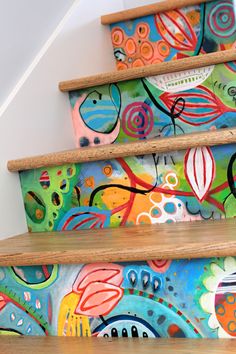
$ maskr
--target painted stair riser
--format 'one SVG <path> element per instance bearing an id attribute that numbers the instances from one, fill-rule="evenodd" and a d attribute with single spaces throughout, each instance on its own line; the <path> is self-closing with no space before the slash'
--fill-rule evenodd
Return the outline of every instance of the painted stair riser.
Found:
<path id="1" fill-rule="evenodd" d="M 169 74 L 160 75 L 143 79 L 132 80 L 104 85 L 70 92 L 69 96 L 72 110 L 72 115 L 77 147 L 95 146 L 113 143 L 118 143 L 164 137 L 225 127 L 236 127 L 236 62 L 229 62 L 221 64 Z"/>
<path id="2" fill-rule="evenodd" d="M 30 231 L 35 232 L 58 230 L 72 230 L 102 228 L 148 224 L 211 219 L 232 218 L 236 216 L 236 144 L 197 148 L 165 154 L 157 154 L 78 164 L 47 168 L 43 168 L 21 172 L 20 176 L 28 226 Z"/>
<path id="3" fill-rule="evenodd" d="M 128 21 L 116 23 L 110 26 L 112 42 L 114 49 L 114 55 L 118 70 L 159 63 L 179 59 L 185 57 L 208 53 L 232 48 L 235 44 L 236 38 L 236 30 L 234 8 L 233 0 L 229 0 L 221 1 L 217 0 L 208 3 L 187 7 L 180 9 L 151 15 Z"/>
<path id="4" fill-rule="evenodd" d="M 236 293 L 235 289 L 236 257 L 231 257 L 218 258 L 165 261 L 153 261 L 134 263 L 106 263 L 82 265 L 41 266 L 0 268 L 0 334 L 26 335 L 83 336 L 118 337 L 177 337 L 200 338 L 234 338 L 236 334 Z"/>

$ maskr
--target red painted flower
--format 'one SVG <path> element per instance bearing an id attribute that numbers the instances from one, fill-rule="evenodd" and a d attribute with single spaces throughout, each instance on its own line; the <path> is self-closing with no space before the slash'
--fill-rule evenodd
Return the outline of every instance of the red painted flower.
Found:
<path id="1" fill-rule="evenodd" d="M 107 315 L 119 302 L 123 295 L 123 290 L 120 286 L 123 280 L 122 271 L 123 271 L 123 267 L 113 264 L 89 264 L 84 267 L 77 278 L 73 286 L 73 292 L 81 294 L 81 296 L 75 312 L 77 314 L 96 317 L 103 315 Z"/>

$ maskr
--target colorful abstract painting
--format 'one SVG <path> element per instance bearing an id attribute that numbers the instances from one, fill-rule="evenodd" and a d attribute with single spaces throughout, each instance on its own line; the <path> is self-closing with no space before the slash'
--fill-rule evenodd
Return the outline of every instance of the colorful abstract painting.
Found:
<path id="1" fill-rule="evenodd" d="M 236 126 L 236 62 L 229 62 L 207 67 L 151 77 L 106 85 L 70 92 L 70 99 L 72 110 L 72 115 L 77 147 L 93 146 L 114 143 L 119 143 L 163 137 Z"/>
<path id="2" fill-rule="evenodd" d="M 52 336 L 136 337 L 149 338 L 168 337 L 177 338 L 181 337 L 192 338 L 234 338 L 236 334 L 236 322 L 235 318 L 236 304 L 235 278 L 236 274 L 236 257 L 166 261 L 162 260 L 134 263 L 106 263 L 82 265 L 64 265 L 0 268 L 0 334 L 43 336 Z"/>
<path id="3" fill-rule="evenodd" d="M 111 35 L 117 67 L 119 70 L 131 68 L 173 60 L 232 48 L 236 42 L 236 24 L 233 0 L 218 0 L 156 14 L 124 22 L 116 23 L 111 25 Z"/>
<path id="4" fill-rule="evenodd" d="M 221 146 L 196 148 L 165 154 L 157 154 L 78 164 L 69 165 L 25 171 L 20 173 L 23 196 L 29 230 L 35 232 L 57 230 L 72 230 L 102 228 L 144 224 L 165 223 L 184 221 L 231 218 L 236 216 L 236 144 Z"/>

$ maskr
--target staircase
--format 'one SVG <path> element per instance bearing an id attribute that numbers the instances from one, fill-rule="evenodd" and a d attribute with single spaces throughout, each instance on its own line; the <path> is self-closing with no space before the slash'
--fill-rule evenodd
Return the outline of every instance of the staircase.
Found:
<path id="1" fill-rule="evenodd" d="M 201 351 L 227 353 L 232 351 L 232 342 L 223 338 L 234 338 L 236 331 L 236 293 L 235 289 L 236 259 L 236 55 L 235 45 L 236 41 L 235 19 L 232 0 L 216 1 L 183 0 L 176 2 L 170 0 L 102 17 L 102 24 L 110 25 L 117 71 L 59 83 L 60 90 L 69 93 L 77 149 L 8 161 L 8 170 L 19 174 L 29 232 L 0 242 L 0 335 L 0 352 L 4 354 L 33 352 L 48 354 L 55 350 L 59 353 L 77 353 L 80 347 L 86 353 L 114 352 L 145 353 L 161 349 L 167 353 L 193 353 Z"/>

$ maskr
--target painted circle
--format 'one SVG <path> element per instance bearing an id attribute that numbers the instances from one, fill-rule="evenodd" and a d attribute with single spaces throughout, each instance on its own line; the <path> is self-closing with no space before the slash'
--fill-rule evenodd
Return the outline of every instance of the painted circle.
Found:
<path id="1" fill-rule="evenodd" d="M 128 105 L 125 109 L 122 116 L 122 127 L 124 132 L 129 136 L 135 138 L 143 138 L 148 136 L 151 132 L 153 128 L 154 124 L 154 119 L 153 112 L 150 106 L 143 102 L 135 102 Z"/>
<path id="2" fill-rule="evenodd" d="M 207 21 L 209 27 L 212 33 L 216 36 L 220 38 L 227 38 L 235 34 L 236 31 L 235 26 L 234 12 L 233 3 L 229 1 L 226 1 L 213 6 L 208 16 Z"/>
<path id="3" fill-rule="evenodd" d="M 121 45 L 124 39 L 124 35 L 123 31 L 119 28 L 115 28 L 112 32 L 112 40 L 113 44 L 117 46 L 117 45 Z"/>

